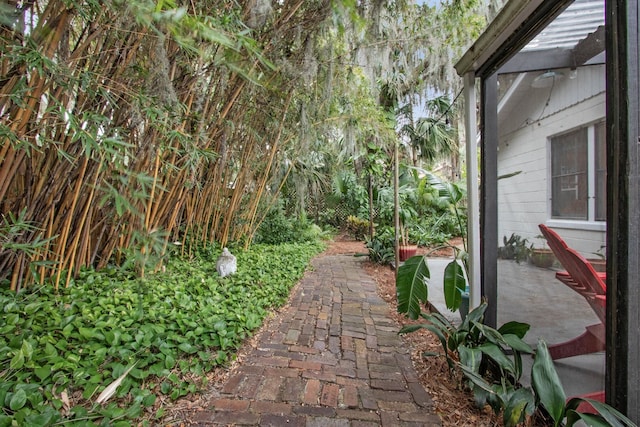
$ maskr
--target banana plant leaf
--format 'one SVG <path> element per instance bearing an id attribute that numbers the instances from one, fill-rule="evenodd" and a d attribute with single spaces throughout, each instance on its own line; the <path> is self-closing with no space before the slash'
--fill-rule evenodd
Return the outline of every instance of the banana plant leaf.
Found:
<path id="1" fill-rule="evenodd" d="M 430 273 L 426 262 L 426 258 L 422 256 L 415 256 L 405 261 L 403 265 L 399 267 L 396 282 L 396 287 L 398 303 L 398 312 L 406 315 L 410 318 L 415 320 L 420 316 L 421 310 L 421 304 L 427 303 L 428 291 L 426 280 L 430 278 Z"/>
<path id="2" fill-rule="evenodd" d="M 466 281 L 462 267 L 455 259 L 446 266 L 444 273 L 444 289 L 445 303 L 448 309 L 455 312 L 460 306 L 462 302 L 462 294 L 466 289 Z"/>

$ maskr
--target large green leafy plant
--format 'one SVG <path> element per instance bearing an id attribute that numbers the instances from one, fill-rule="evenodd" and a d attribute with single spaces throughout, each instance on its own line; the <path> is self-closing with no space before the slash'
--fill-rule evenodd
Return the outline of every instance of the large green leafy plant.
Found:
<path id="1" fill-rule="evenodd" d="M 452 371 L 459 366 L 479 408 L 488 403 L 496 414 L 502 414 L 504 426 L 515 426 L 523 423 L 534 414 L 551 420 L 554 426 L 573 426 L 580 420 L 591 426 L 634 426 L 633 422 L 612 407 L 601 402 L 578 397 L 567 400 L 562 384 L 558 376 L 545 342 L 541 340 L 538 344 L 531 372 L 532 387 L 523 387 L 520 382 L 523 371 L 522 354 L 534 354 L 532 349 L 524 340 L 530 325 L 518 322 L 508 322 L 496 330 L 482 323 L 487 306 L 486 301 L 469 313 L 458 327 L 439 314 L 419 313 L 428 323 L 405 326 L 399 333 L 410 333 L 424 328 L 434 333 L 440 341 L 448 364 Z M 594 413 L 579 412 L 578 407 L 585 402 L 592 406 Z"/>
<path id="2" fill-rule="evenodd" d="M 287 216 L 284 209 L 282 201 L 270 209 L 261 223 L 253 239 L 255 243 L 260 243 L 274 245 L 286 243 L 300 243 L 313 241 L 317 238 L 317 234 L 314 230 L 313 224 L 304 216 L 296 217 Z"/>
<path id="3" fill-rule="evenodd" d="M 522 373 L 522 354 L 532 353 L 532 348 L 522 340 L 530 326 L 517 322 L 510 322 L 497 329 L 481 324 L 487 305 L 483 303 L 466 317 L 462 324 L 456 327 L 442 315 L 421 313 L 421 317 L 430 323 L 407 326 L 400 333 L 408 333 L 424 328 L 434 333 L 440 339 L 449 367 L 453 370 L 454 366 L 459 366 L 466 377 L 470 379 L 468 383 L 474 395 L 475 401 L 479 407 L 489 404 L 498 413 L 503 410 L 505 425 L 514 425 L 511 420 L 523 420 L 526 414 L 532 415 L 535 405 L 533 395 L 520 387 L 519 383 Z M 471 379 L 479 381 L 480 385 L 475 383 Z"/>
<path id="4" fill-rule="evenodd" d="M 390 264 L 395 260 L 394 239 L 394 232 L 392 228 L 388 226 L 379 227 L 376 234 L 373 238 L 365 238 L 365 245 L 368 251 L 369 259 L 373 262 L 380 264 Z"/>

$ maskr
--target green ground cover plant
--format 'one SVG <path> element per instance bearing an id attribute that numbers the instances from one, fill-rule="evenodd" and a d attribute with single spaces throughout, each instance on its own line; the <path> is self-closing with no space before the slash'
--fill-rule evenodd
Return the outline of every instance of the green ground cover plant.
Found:
<path id="1" fill-rule="evenodd" d="M 122 269 L 108 268 L 99 272 L 87 270 L 68 288 L 55 291 L 49 286 L 18 293 L 2 290 L 0 301 L 3 311 L 0 321 L 0 426 L 22 425 L 43 426 L 56 424 L 125 426 L 143 420 L 141 425 L 148 425 L 163 415 L 162 406 L 155 404 L 159 394 L 175 400 L 206 385 L 206 372 L 233 359 L 238 348 L 261 324 L 270 311 L 285 302 L 293 285 L 301 278 L 312 256 L 323 250 L 320 243 L 255 245 L 248 251 L 234 251 L 238 259 L 238 272 L 232 276 L 222 279 L 216 273 L 215 262 L 220 249 L 203 249 L 189 260 L 171 258 L 165 271 L 140 279 Z"/>

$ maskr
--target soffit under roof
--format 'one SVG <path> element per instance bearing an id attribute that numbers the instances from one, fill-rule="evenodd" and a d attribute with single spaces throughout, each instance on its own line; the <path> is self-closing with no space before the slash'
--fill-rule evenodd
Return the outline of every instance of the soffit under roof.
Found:
<path id="1" fill-rule="evenodd" d="M 557 68 L 575 68 L 584 65 L 604 64 L 605 36 L 604 23 L 604 0 L 576 0 L 539 33 L 516 55 L 500 68 L 499 73 L 523 72 L 538 70 L 547 70 Z"/>
<path id="2" fill-rule="evenodd" d="M 500 73 L 539 70 L 556 68 L 575 67 L 589 63 L 602 63 L 604 59 L 604 0 L 551 1 L 547 0 L 510 0 L 485 31 L 458 62 L 455 67 L 459 75 L 463 75 L 470 71 L 477 73 L 481 70 L 486 69 L 488 64 L 500 62 L 500 57 L 507 57 L 500 64 Z M 542 17 L 551 16 L 555 17 L 549 24 L 536 22 Z M 520 44 L 520 39 L 526 39 L 524 47 Z"/>
<path id="3" fill-rule="evenodd" d="M 590 34 L 595 32 L 599 27 L 604 26 L 604 2 L 601 0 L 576 0 L 541 32 L 522 49 L 523 52 L 528 52 L 553 49 L 573 49 Z"/>

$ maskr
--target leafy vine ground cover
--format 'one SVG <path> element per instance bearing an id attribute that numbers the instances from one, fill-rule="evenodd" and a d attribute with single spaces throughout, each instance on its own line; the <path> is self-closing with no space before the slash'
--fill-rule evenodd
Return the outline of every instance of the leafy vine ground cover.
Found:
<path id="1" fill-rule="evenodd" d="M 245 252 L 238 252 L 238 273 L 223 279 L 215 271 L 215 260 L 220 250 L 205 250 L 190 260 L 170 259 L 166 271 L 143 279 L 131 278 L 114 268 L 99 272 L 86 271 L 68 288 L 56 292 L 47 285 L 34 292 L 3 292 L 0 296 L 3 312 L 0 321 L 0 427 L 14 425 L 43 426 L 57 424 L 126 426 L 156 408 L 156 399 L 161 394 L 174 399 L 196 391 L 206 384 L 206 372 L 232 360 L 241 343 L 258 328 L 269 311 L 285 302 L 293 285 L 300 279 L 312 257 L 323 249 L 319 243 L 305 244 L 257 245 Z M 121 377 L 121 382 L 111 398 L 104 398 L 108 388 Z M 161 407 L 155 411 L 155 417 L 162 417 Z"/>

